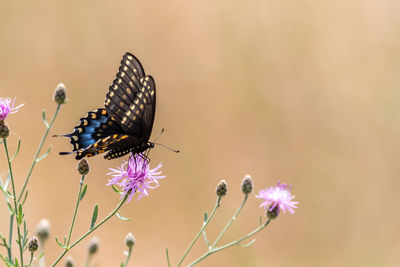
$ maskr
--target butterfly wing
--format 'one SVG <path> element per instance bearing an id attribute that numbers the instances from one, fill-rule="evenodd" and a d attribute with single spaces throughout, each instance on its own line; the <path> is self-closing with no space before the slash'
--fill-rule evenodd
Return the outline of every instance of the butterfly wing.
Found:
<path id="1" fill-rule="evenodd" d="M 138 59 L 130 53 L 126 53 L 123 57 L 117 75 L 109 89 L 105 101 L 105 109 L 99 109 L 89 112 L 86 117 L 80 119 L 80 124 L 75 127 L 73 133 L 64 136 L 70 138 L 73 146 L 73 150 L 76 154 L 76 159 L 80 159 L 86 156 L 90 157 L 108 151 L 105 158 L 110 159 L 120 157 L 129 153 L 129 152 L 138 153 L 142 152 L 148 148 L 148 141 L 150 137 L 154 121 L 156 100 L 156 90 L 154 79 L 150 76 L 145 75 L 144 69 Z M 68 154 L 73 152 L 62 152 L 59 154 Z"/>

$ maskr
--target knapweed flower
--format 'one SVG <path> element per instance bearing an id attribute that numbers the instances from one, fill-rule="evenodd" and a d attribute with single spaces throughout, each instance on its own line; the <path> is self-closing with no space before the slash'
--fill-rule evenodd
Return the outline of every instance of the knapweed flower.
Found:
<path id="1" fill-rule="evenodd" d="M 107 174 L 113 176 L 113 178 L 109 180 L 108 186 L 117 185 L 121 187 L 123 192 L 123 196 L 129 194 L 128 203 L 137 192 L 139 195 L 138 200 L 145 196 L 147 197 L 149 189 L 153 189 L 159 186 L 158 180 L 167 177 L 158 175 L 162 172 L 158 171 L 162 166 L 161 162 L 155 169 L 150 169 L 149 164 L 149 160 L 143 156 L 139 154 L 135 154 L 130 156 L 128 162 L 124 162 L 118 169 L 109 169 L 113 172 Z"/>
<path id="2" fill-rule="evenodd" d="M 8 115 L 9 114 L 16 113 L 20 107 L 21 107 L 25 104 L 18 105 L 20 106 L 15 107 L 15 98 L 12 102 L 10 98 L 0 98 L 0 121 L 4 121 Z"/>
<path id="3" fill-rule="evenodd" d="M 287 211 L 291 214 L 295 213 L 294 208 L 298 208 L 297 207 L 298 202 L 292 201 L 295 196 L 290 193 L 291 188 L 288 184 L 278 182 L 276 186 L 273 186 L 259 191 L 259 194 L 255 196 L 264 200 L 264 202 L 259 206 L 264 208 L 268 208 L 269 211 L 276 210 L 276 213 L 279 213 L 280 210 Z"/>

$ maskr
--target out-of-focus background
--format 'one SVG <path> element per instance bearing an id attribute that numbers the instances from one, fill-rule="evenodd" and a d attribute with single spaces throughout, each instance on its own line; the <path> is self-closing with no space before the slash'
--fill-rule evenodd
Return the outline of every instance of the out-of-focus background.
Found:
<path id="1" fill-rule="evenodd" d="M 136 238 L 131 266 L 166 266 L 165 247 L 169 247 L 171 262 L 175 264 L 201 225 L 204 211 L 212 209 L 215 201 L 215 186 L 222 178 L 228 182 L 229 192 L 208 232 L 209 238 L 213 239 L 241 202 L 240 182 L 245 174 L 252 174 L 256 191 L 281 181 L 291 183 L 300 207 L 293 216 L 283 214 L 255 237 L 257 241 L 249 248 L 235 247 L 206 259 L 201 266 L 398 266 L 400 245 L 399 187 L 400 113 L 400 1 L 279 1 L 261 0 L 239 1 L 91 1 L 0 1 L 0 97 L 17 97 L 17 104 L 26 103 L 22 110 L 6 119 L 14 134 L 8 139 L 11 151 L 15 150 L 19 135 L 22 139 L 21 153 L 14 163 L 18 190 L 21 186 L 44 130 L 41 113 L 45 108 L 49 118 L 57 107 L 52 100 L 53 90 L 60 81 L 66 85 L 69 103 L 63 106 L 51 134 L 69 133 L 87 111 L 103 106 L 106 92 L 115 75 L 124 52 L 130 51 L 140 59 L 147 73 L 155 77 L 157 88 L 157 110 L 152 139 L 165 127 L 159 142 L 181 150 L 179 155 L 157 146 L 151 153 L 152 165 L 163 163 L 163 173 L 168 176 L 149 196 L 137 202 L 133 200 L 123 207 L 122 215 L 135 218 L 127 223 L 115 218 L 93 234 L 101 239 L 99 252 L 93 259 L 94 266 L 118 266 L 124 259 L 124 236 L 131 231 Z M 52 154 L 36 166 L 30 181 L 28 202 L 25 206 L 27 223 L 32 233 L 40 218 L 50 219 L 52 236 L 46 247 L 46 261 L 51 264 L 61 251 L 53 237 L 67 234 L 73 212 L 80 178 L 76 170 L 77 161 L 71 156 L 59 156 L 57 152 L 72 150 L 68 140 L 50 138 L 43 149 L 53 146 Z M 118 196 L 106 185 L 108 169 L 118 167 L 123 160 L 106 161 L 101 156 L 90 159 L 91 170 L 87 178 L 88 192 L 80 208 L 73 240 L 88 229 L 94 204 L 100 204 L 99 218 L 105 217 L 118 201 Z M 252 195 L 247 205 L 224 239 L 223 244 L 247 233 L 258 226 L 258 218 L 265 212 L 257 207 L 261 202 Z M 0 201 L 0 232 L 8 236 L 8 212 L 4 201 Z M 70 251 L 77 265 L 81 266 L 85 258 L 87 241 Z M 185 263 L 189 263 L 206 249 L 200 240 Z M 0 154 L 0 168 L 4 178 L 7 169 L 3 150 Z"/>

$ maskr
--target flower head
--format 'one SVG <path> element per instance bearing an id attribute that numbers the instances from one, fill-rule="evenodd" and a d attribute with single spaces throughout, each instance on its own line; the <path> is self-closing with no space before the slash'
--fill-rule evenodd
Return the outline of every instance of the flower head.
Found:
<path id="1" fill-rule="evenodd" d="M 268 208 L 269 211 L 273 211 L 275 209 L 278 214 L 281 209 L 285 212 L 288 210 L 290 214 L 294 214 L 294 208 L 298 208 L 297 207 L 298 202 L 292 201 L 295 196 L 290 193 L 291 188 L 288 184 L 278 182 L 276 186 L 273 186 L 259 191 L 259 194 L 255 196 L 264 200 L 260 207 Z"/>
<path id="2" fill-rule="evenodd" d="M 113 171 L 108 174 L 114 177 L 108 181 L 110 182 L 106 185 L 117 185 L 121 187 L 123 191 L 123 196 L 129 194 L 128 203 L 137 192 L 139 195 L 138 200 L 144 196 L 148 196 L 148 190 L 153 189 L 159 186 L 158 180 L 167 177 L 158 175 L 162 172 L 158 171 L 162 166 L 161 162 L 155 169 L 150 169 L 149 164 L 149 160 L 140 154 L 135 154 L 130 156 L 128 162 L 124 162 L 118 169 L 109 169 Z"/>
<path id="3" fill-rule="evenodd" d="M 15 107 L 15 98 L 12 102 L 10 98 L 0 98 L 0 121 L 4 121 L 8 115 L 9 114 L 16 113 L 20 107 L 21 107 L 25 104 L 18 105 L 20 106 Z"/>

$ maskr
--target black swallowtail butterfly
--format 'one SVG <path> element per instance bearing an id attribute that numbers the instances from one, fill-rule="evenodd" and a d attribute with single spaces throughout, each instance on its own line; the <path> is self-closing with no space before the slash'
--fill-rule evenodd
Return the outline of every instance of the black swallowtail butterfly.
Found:
<path id="1" fill-rule="evenodd" d="M 115 79 L 109 89 L 105 101 L 105 108 L 101 108 L 91 111 L 84 117 L 80 119 L 80 123 L 76 126 L 71 134 L 61 135 L 69 138 L 73 148 L 73 152 L 59 152 L 62 155 L 75 153 L 78 160 L 84 157 L 90 157 L 104 152 L 108 152 L 103 158 L 110 159 L 121 157 L 129 153 L 141 153 L 155 146 L 149 140 L 152 130 L 155 115 L 156 99 L 156 89 L 154 79 L 150 76 L 145 74 L 143 67 L 137 58 L 130 53 L 126 53 L 122 58 L 121 65 Z"/>

